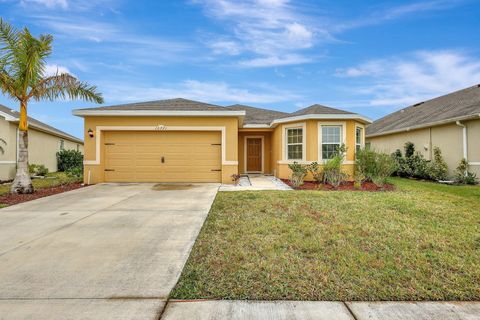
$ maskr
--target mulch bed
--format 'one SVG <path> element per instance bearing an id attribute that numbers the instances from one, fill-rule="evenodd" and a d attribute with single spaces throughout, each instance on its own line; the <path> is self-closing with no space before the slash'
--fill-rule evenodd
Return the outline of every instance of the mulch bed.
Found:
<path id="1" fill-rule="evenodd" d="M 52 195 L 68 191 L 76 189 L 83 187 L 82 183 L 72 183 L 70 184 L 61 185 L 53 187 L 45 188 L 36 190 L 33 194 L 15 194 L 11 193 L 0 196 L 0 203 L 7 205 L 12 205 L 33 200 L 36 199 Z"/>
<path id="2" fill-rule="evenodd" d="M 355 188 L 354 183 L 350 181 L 342 184 L 336 189 L 331 185 L 327 184 L 323 184 L 315 181 L 305 181 L 304 184 L 296 188 L 292 185 L 288 179 L 282 179 L 282 181 L 294 189 L 299 190 L 313 190 L 336 191 L 375 191 L 373 192 L 380 191 L 393 191 L 395 188 L 393 184 L 385 184 L 382 188 L 371 182 L 363 182 L 361 188 Z"/>

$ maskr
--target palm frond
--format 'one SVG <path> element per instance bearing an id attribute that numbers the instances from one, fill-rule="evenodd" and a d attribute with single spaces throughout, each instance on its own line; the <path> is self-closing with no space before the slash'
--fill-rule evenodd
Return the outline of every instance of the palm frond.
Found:
<path id="1" fill-rule="evenodd" d="M 0 153 L 3 155 L 5 152 L 4 148 L 1 146 L 0 147 Z M 0 138 L 0 142 L 1 142 L 5 145 L 7 145 L 6 141 L 4 139 Z"/>
<path id="2" fill-rule="evenodd" d="M 80 81 L 78 79 L 67 73 L 57 74 L 57 75 L 45 78 L 36 86 L 31 91 L 28 97 L 34 98 L 36 101 L 46 99 L 52 101 L 59 98 L 64 99 L 78 99 L 98 103 L 103 103 L 103 96 L 98 92 L 96 87 Z"/>

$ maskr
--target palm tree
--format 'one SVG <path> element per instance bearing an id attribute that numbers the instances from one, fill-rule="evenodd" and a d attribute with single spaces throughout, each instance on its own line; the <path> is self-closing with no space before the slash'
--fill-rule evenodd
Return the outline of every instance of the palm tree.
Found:
<path id="1" fill-rule="evenodd" d="M 102 95 L 97 92 L 97 88 L 79 80 L 67 73 L 57 73 L 52 76 L 45 75 L 46 58 L 51 54 L 53 37 L 49 35 L 41 35 L 37 38 L 31 35 L 28 29 L 18 30 L 0 18 L 0 86 L 2 93 L 19 103 L 20 107 L 19 134 L 19 147 L 16 176 L 10 190 L 15 193 L 30 193 L 34 191 L 28 171 L 28 138 L 27 107 L 28 103 L 32 98 L 36 101 L 45 100 L 52 101 L 59 98 L 79 99 L 99 103 L 103 102 Z"/>

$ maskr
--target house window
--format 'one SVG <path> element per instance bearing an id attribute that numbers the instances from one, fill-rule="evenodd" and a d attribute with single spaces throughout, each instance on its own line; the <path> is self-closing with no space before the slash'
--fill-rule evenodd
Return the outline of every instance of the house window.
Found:
<path id="1" fill-rule="evenodd" d="M 287 148 L 287 160 L 303 160 L 303 128 L 288 128 L 286 130 L 287 142 L 286 140 Z"/>
<path id="2" fill-rule="evenodd" d="M 64 140 L 60 140 L 60 150 L 64 150 Z"/>
<path id="3" fill-rule="evenodd" d="M 360 151 L 362 147 L 362 140 L 363 132 L 363 128 L 359 127 L 356 127 L 356 134 L 355 138 L 356 146 L 356 152 Z"/>
<path id="4" fill-rule="evenodd" d="M 342 126 L 322 126 L 322 159 L 326 160 L 327 159 L 332 159 L 336 155 L 341 146 L 342 135 L 341 134 L 342 130 Z"/>
<path id="5" fill-rule="evenodd" d="M 76 151 L 79 151 L 80 148 L 78 143 L 76 146 Z"/>

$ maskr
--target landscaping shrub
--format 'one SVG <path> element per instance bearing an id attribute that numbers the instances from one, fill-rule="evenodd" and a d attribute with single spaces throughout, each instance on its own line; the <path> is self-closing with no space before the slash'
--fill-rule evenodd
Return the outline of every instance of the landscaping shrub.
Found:
<path id="1" fill-rule="evenodd" d="M 411 176 L 415 178 L 422 179 L 430 179 L 428 172 L 428 162 L 423 156 L 423 155 L 416 151 L 413 155 L 406 159 L 406 161 L 411 171 Z"/>
<path id="2" fill-rule="evenodd" d="M 447 179 L 448 171 L 448 167 L 442 156 L 441 151 L 439 147 L 434 147 L 433 149 L 434 155 L 434 159 L 433 161 L 429 163 L 429 165 L 427 169 L 429 178 L 433 180 L 439 181 L 440 180 L 445 180 Z"/>
<path id="3" fill-rule="evenodd" d="M 477 183 L 477 179 L 476 174 L 469 171 L 468 170 L 468 164 L 467 159 L 463 158 L 460 163 L 458 167 L 456 168 L 455 173 L 454 181 L 459 184 L 468 184 L 472 185 Z"/>
<path id="4" fill-rule="evenodd" d="M 30 164 L 28 165 L 30 175 L 37 176 L 46 176 L 49 172 L 48 167 L 47 169 L 44 165 Z"/>
<path id="5" fill-rule="evenodd" d="M 311 164 L 306 167 L 308 171 L 309 172 L 310 172 L 315 181 L 320 182 L 324 181 L 323 180 L 323 173 L 318 163 L 316 162 L 312 162 Z"/>
<path id="6" fill-rule="evenodd" d="M 375 150 L 367 149 L 362 149 L 357 152 L 356 159 L 356 173 L 355 182 L 360 184 L 364 181 L 370 181 L 381 187 L 386 183 L 386 179 L 394 173 L 397 168 L 397 165 L 394 159 L 389 155 L 384 153 L 376 152 Z M 359 180 L 363 178 L 363 181 Z"/>
<path id="7" fill-rule="evenodd" d="M 289 179 L 291 184 L 295 187 L 299 187 L 299 186 L 303 185 L 305 176 L 307 175 L 307 170 L 306 166 L 303 165 L 296 162 L 292 162 L 294 163 L 288 165 L 288 166 L 292 172 L 292 173 Z"/>
<path id="8" fill-rule="evenodd" d="M 342 184 L 348 178 L 348 174 L 342 171 L 341 167 L 343 160 L 343 156 L 337 155 L 325 163 L 323 170 L 323 176 L 324 182 L 329 184 L 336 188 Z"/>
<path id="9" fill-rule="evenodd" d="M 397 149 L 391 156 L 396 165 L 396 170 L 394 173 L 399 176 L 438 181 L 447 179 L 448 172 L 448 168 L 441 154 L 441 150 L 437 147 L 434 147 L 434 160 L 430 162 L 425 159 L 422 154 L 415 150 L 415 145 L 411 142 L 405 142 L 404 149 L 405 157 L 403 157 L 401 151 Z"/>
<path id="10" fill-rule="evenodd" d="M 402 156 L 402 152 L 398 149 L 391 155 L 396 165 L 396 170 L 393 174 L 403 177 L 408 177 L 412 175 L 412 172 L 406 161 L 406 159 Z"/>
<path id="11" fill-rule="evenodd" d="M 58 152 L 57 153 L 57 163 L 58 171 L 67 172 L 74 168 L 83 168 L 83 156 L 81 152 L 76 150 L 62 150 Z"/>
<path id="12" fill-rule="evenodd" d="M 388 154 L 382 153 L 375 153 L 375 166 L 373 167 L 371 179 L 373 183 L 380 187 L 384 186 L 387 180 L 387 178 L 391 176 L 396 169 L 396 165 L 394 161 Z"/>
<path id="13" fill-rule="evenodd" d="M 67 176 L 71 178 L 77 178 L 79 179 L 83 177 L 83 166 L 81 167 L 75 167 L 71 168 L 67 171 L 66 172 Z"/>

